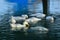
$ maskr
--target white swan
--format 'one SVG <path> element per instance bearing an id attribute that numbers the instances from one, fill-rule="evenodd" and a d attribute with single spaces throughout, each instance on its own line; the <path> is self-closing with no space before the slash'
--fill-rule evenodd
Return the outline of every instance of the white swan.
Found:
<path id="1" fill-rule="evenodd" d="M 29 16 L 33 16 L 34 18 L 34 16 L 38 18 L 43 18 L 47 15 L 40 13 L 35 13 L 37 14 L 32 14 Z"/>
<path id="2" fill-rule="evenodd" d="M 11 28 L 11 30 L 16 31 L 21 31 L 19 30 L 23 29 L 23 31 L 27 31 L 28 27 L 29 29 L 29 24 L 26 22 L 22 23 L 24 24 L 10 24 Z"/>
<path id="3" fill-rule="evenodd" d="M 18 17 L 12 16 L 11 15 L 10 23 L 16 23 L 17 21 L 20 22 L 25 20 L 29 17 L 27 15 L 24 15 L 20 16 L 16 16 Z"/>
<path id="4" fill-rule="evenodd" d="M 11 23 L 15 24 L 16 22 L 16 21 L 13 17 L 12 15 L 11 18 L 9 21 Z"/>
<path id="5" fill-rule="evenodd" d="M 10 24 L 11 28 L 11 30 L 18 31 L 16 30 L 20 30 L 25 27 L 25 25 L 17 24 Z"/>
<path id="6" fill-rule="evenodd" d="M 29 17 L 26 15 L 21 15 L 23 16 L 12 17 L 17 21 L 20 21 L 25 20 Z"/>
<path id="7" fill-rule="evenodd" d="M 46 19 L 47 22 L 53 23 L 54 21 L 54 17 L 50 16 L 47 16 Z"/>
<path id="8" fill-rule="evenodd" d="M 33 31 L 34 31 L 34 33 L 38 34 L 43 33 L 47 33 L 49 30 L 46 28 L 41 26 L 37 26 L 35 27 L 31 27 L 30 30 Z"/>
<path id="9" fill-rule="evenodd" d="M 24 16 L 27 20 L 28 16 L 29 15 L 22 15 L 23 18 Z"/>
<path id="10" fill-rule="evenodd" d="M 27 19 L 24 21 L 27 22 L 30 24 L 35 24 L 39 21 L 41 21 L 41 19 L 34 17 Z"/>
<path id="11" fill-rule="evenodd" d="M 23 17 L 18 17 L 20 16 L 16 17 L 12 17 L 17 21 L 23 21 L 27 19 Z"/>

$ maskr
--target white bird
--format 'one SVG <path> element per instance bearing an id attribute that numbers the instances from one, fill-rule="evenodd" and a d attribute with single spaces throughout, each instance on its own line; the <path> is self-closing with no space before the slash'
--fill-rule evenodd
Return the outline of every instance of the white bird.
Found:
<path id="1" fill-rule="evenodd" d="M 27 22 L 30 24 L 35 24 L 39 22 L 37 21 L 41 21 L 41 19 L 34 17 L 27 19 L 24 21 Z"/>
<path id="2" fill-rule="evenodd" d="M 12 15 L 11 18 L 9 21 L 11 23 L 15 24 L 16 22 L 16 21 L 13 17 Z"/>
<path id="3" fill-rule="evenodd" d="M 25 25 L 17 24 L 10 24 L 11 28 L 11 30 L 15 31 L 20 30 L 25 27 Z"/>
<path id="4" fill-rule="evenodd" d="M 12 17 L 17 21 L 23 21 L 27 18 L 16 16 L 18 17 Z"/>
<path id="5" fill-rule="evenodd" d="M 50 16 L 47 16 L 46 19 L 47 22 L 53 23 L 54 21 L 54 17 Z"/>
<path id="6" fill-rule="evenodd" d="M 40 13 L 35 13 L 37 14 L 32 14 L 29 16 L 33 16 L 34 18 L 34 16 L 38 18 L 43 18 L 47 15 Z"/>
<path id="7" fill-rule="evenodd" d="M 24 16 L 27 20 L 28 16 L 29 15 L 22 15 L 23 18 Z"/>
<path id="8" fill-rule="evenodd" d="M 28 15 L 21 15 L 23 16 L 18 16 L 13 18 L 17 21 L 22 21 L 23 19 L 23 21 L 27 19 L 28 17 Z"/>
<path id="9" fill-rule="evenodd" d="M 16 16 L 18 17 L 12 16 L 11 17 L 10 22 L 12 23 L 21 22 L 27 19 L 29 17 L 27 15 L 23 15 L 21 16 Z"/>
<path id="10" fill-rule="evenodd" d="M 49 31 L 47 28 L 41 26 L 37 26 L 35 27 L 31 27 L 30 30 L 31 31 L 35 33 L 35 34 L 46 33 Z"/>
<path id="11" fill-rule="evenodd" d="M 27 31 L 28 27 L 29 29 L 29 24 L 26 22 L 22 23 L 24 24 L 10 24 L 11 28 L 11 30 L 16 31 L 21 31 L 19 30 L 23 29 L 23 31 Z"/>

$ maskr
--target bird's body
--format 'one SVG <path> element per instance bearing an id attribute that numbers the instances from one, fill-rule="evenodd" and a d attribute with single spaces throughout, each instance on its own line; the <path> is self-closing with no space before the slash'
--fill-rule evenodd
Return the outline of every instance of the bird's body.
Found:
<path id="1" fill-rule="evenodd" d="M 37 13 L 35 14 L 31 14 L 30 16 L 34 17 L 41 18 L 41 19 L 45 17 L 46 15 L 41 13 Z"/>
<path id="2" fill-rule="evenodd" d="M 16 21 L 21 21 L 26 19 L 23 17 L 13 17 Z"/>
<path id="3" fill-rule="evenodd" d="M 27 22 L 30 24 L 35 24 L 39 21 L 41 21 L 41 19 L 35 17 L 31 17 L 33 18 L 30 18 L 24 21 Z"/>
<path id="4" fill-rule="evenodd" d="M 11 28 L 11 30 L 16 31 L 20 31 L 22 28 L 24 32 L 25 31 L 28 29 L 29 25 L 27 22 L 22 23 L 24 24 L 11 24 L 13 23 L 10 24 Z"/>
<path id="5" fill-rule="evenodd" d="M 28 19 L 28 16 L 27 15 L 23 15 L 21 16 L 16 16 L 18 17 L 12 16 L 11 17 L 10 22 L 12 23 L 21 22 L 25 21 L 27 17 Z"/>
<path id="6" fill-rule="evenodd" d="M 11 30 L 17 31 L 18 30 L 19 31 L 25 27 L 25 25 L 17 24 L 10 24 L 10 25 L 12 29 Z"/>
<path id="7" fill-rule="evenodd" d="M 50 16 L 47 16 L 46 19 L 47 22 L 53 23 L 54 21 L 54 17 Z"/>
<path id="8" fill-rule="evenodd" d="M 31 27 L 29 32 L 36 33 L 34 34 L 46 33 L 48 32 L 48 29 L 44 27 L 40 26 L 35 26 L 37 27 Z"/>
<path id="9" fill-rule="evenodd" d="M 16 22 L 16 21 L 13 17 L 12 15 L 11 18 L 9 21 L 11 23 L 15 24 Z"/>

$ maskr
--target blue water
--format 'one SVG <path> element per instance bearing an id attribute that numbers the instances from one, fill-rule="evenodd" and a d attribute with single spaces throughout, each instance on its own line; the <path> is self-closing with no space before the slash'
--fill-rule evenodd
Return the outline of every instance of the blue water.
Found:
<path id="1" fill-rule="evenodd" d="M 28 0 L 7 0 L 7 1 L 12 3 L 16 3 L 19 9 L 22 10 L 25 8 L 27 8 L 28 1 L 27 3 Z"/>
<path id="2" fill-rule="evenodd" d="M 50 13 L 51 13 L 55 14 L 60 13 L 60 0 L 50 0 Z"/>
<path id="3" fill-rule="evenodd" d="M 0 15 L 2 15 L 6 13 L 7 13 L 8 9 L 11 11 L 15 10 L 13 11 L 16 11 L 20 10 L 21 11 L 27 9 L 27 0 L 0 0 Z M 12 9 L 13 9 L 13 10 L 12 10 Z"/>
<path id="4" fill-rule="evenodd" d="M 7 13 L 8 7 L 10 7 L 10 10 L 13 9 L 14 9 L 14 11 L 20 11 L 27 10 L 28 2 L 28 0 L 0 0 L 0 16 L 2 13 L 2 15 L 6 13 Z M 60 0 L 50 0 L 50 6 L 49 7 L 50 13 L 57 14 L 55 13 L 60 13 Z M 37 5 L 37 10 L 35 11 L 43 11 L 42 4 L 42 2 Z M 7 4 L 12 4 L 10 5 Z M 9 3 L 6 3 L 7 2 Z M 13 10 L 12 10 L 12 11 L 13 11 Z"/>

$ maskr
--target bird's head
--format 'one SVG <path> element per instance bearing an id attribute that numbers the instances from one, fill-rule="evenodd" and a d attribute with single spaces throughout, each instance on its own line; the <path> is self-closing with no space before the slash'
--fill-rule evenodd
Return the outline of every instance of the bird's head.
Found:
<path id="1" fill-rule="evenodd" d="M 23 21 L 23 25 L 25 25 L 25 28 L 28 29 L 29 27 L 29 23 L 25 21 L 24 23 Z"/>
<path id="2" fill-rule="evenodd" d="M 24 16 L 27 20 L 28 16 L 29 15 L 22 15 L 23 18 Z"/>

